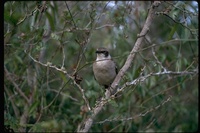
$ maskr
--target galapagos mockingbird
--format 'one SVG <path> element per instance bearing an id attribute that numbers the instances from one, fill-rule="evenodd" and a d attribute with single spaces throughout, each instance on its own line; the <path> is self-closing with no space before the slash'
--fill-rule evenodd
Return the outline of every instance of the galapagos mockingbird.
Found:
<path id="1" fill-rule="evenodd" d="M 105 87 L 106 90 L 111 84 L 115 78 L 117 74 L 117 68 L 116 63 L 112 60 L 111 55 L 110 55 L 108 50 L 106 48 L 102 47 L 98 48 L 97 48 L 96 52 L 97 56 L 96 60 L 93 64 L 93 70 L 94 76 L 97 82 L 101 85 Z"/>

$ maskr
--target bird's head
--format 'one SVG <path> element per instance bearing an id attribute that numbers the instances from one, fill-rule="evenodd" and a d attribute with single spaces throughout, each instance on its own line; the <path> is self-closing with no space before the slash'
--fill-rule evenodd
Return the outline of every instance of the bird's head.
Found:
<path id="1" fill-rule="evenodd" d="M 97 57 L 96 61 L 97 60 L 110 59 L 111 59 L 111 57 L 108 50 L 106 48 L 102 47 L 98 48 L 97 49 L 96 51 Z"/>

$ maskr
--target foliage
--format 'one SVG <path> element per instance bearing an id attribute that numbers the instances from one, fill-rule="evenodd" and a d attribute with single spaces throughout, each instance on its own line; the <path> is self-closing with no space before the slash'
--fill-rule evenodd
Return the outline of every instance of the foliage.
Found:
<path id="1" fill-rule="evenodd" d="M 108 48 L 114 60 L 117 62 L 119 69 L 123 66 L 125 61 L 137 38 L 144 24 L 151 2 L 129 1 L 108 1 L 96 2 L 92 1 L 56 2 L 51 1 L 41 2 L 23 2 L 9 1 L 4 4 L 4 112 L 4 125 L 10 127 L 15 131 L 48 132 L 57 132 L 76 131 L 80 123 L 90 115 L 84 97 L 88 100 L 90 107 L 94 107 L 99 98 L 104 95 L 104 89 L 94 80 L 92 70 L 92 63 L 95 59 L 95 48 L 102 46 Z M 97 117 L 90 131 L 99 132 L 117 132 L 158 131 L 174 132 L 181 131 L 185 132 L 198 130 L 198 76 L 197 74 L 189 74 L 165 75 L 151 76 L 139 84 L 126 87 L 119 99 L 115 99 L 117 104 L 110 99 L 110 102 Z M 165 70 L 176 72 L 196 72 L 198 65 L 198 7 L 196 2 L 190 1 L 172 1 L 168 2 L 163 2 L 156 12 L 157 16 L 150 28 L 142 47 L 133 61 L 132 67 L 127 71 L 119 86 L 132 81 L 142 75 L 146 75 L 153 73 L 161 72 Z"/>

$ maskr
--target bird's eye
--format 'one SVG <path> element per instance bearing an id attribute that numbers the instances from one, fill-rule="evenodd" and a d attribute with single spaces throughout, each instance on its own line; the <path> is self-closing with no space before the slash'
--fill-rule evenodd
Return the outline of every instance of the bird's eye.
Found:
<path id="1" fill-rule="evenodd" d="M 108 55 L 108 51 L 105 51 L 103 52 L 106 58 Z"/>

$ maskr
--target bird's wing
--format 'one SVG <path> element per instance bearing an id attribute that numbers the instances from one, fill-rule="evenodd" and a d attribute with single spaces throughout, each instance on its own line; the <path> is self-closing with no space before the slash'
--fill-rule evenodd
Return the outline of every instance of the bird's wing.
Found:
<path id="1" fill-rule="evenodd" d="M 112 59 L 112 60 L 115 64 L 115 70 L 117 76 L 118 73 L 118 67 L 116 62 Z"/>

